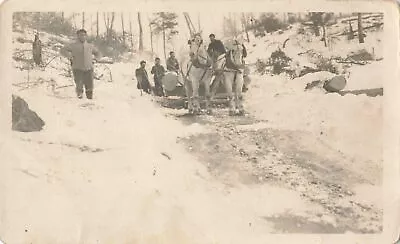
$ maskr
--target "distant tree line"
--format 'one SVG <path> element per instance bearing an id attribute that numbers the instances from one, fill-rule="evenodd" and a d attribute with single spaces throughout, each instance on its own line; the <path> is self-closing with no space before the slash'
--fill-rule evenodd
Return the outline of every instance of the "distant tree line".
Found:
<path id="1" fill-rule="evenodd" d="M 300 34 L 304 33 L 304 31 L 308 31 L 317 37 L 321 37 L 321 41 L 328 45 L 328 38 L 327 28 L 338 23 L 338 20 L 341 19 L 349 23 L 349 27 L 345 34 L 348 35 L 349 40 L 353 39 L 355 35 L 358 36 L 359 43 L 363 43 L 365 37 L 363 20 L 381 16 L 380 14 L 366 13 L 342 13 L 320 12 L 298 13 L 260 13 L 257 17 L 252 13 L 243 13 L 241 17 L 241 21 L 237 20 L 237 16 L 229 15 L 224 18 L 224 30 L 225 36 L 237 36 L 245 33 L 247 41 L 249 41 L 249 32 L 253 32 L 255 37 L 262 37 L 269 33 L 286 30 L 292 25 L 299 22 L 304 28 L 300 28 Z M 383 21 L 378 22 L 366 28 L 374 28 L 383 25 Z M 240 22 L 242 23 L 242 28 L 240 28 Z M 355 25 L 358 28 L 355 30 Z"/>

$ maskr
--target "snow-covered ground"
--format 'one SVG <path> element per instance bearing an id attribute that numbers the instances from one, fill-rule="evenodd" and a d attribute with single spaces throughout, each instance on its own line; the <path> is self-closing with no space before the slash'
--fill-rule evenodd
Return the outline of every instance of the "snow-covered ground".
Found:
<path id="1" fill-rule="evenodd" d="M 304 92 L 304 83 L 298 86 L 292 84 L 298 80 L 288 80 L 283 76 L 278 76 L 274 77 L 254 77 L 251 88 L 246 96 L 246 104 L 251 113 L 260 118 L 268 120 L 268 126 L 284 129 L 297 130 L 312 132 L 315 136 L 320 138 L 332 146 L 358 160 L 370 160 L 377 162 L 382 160 L 381 150 L 382 140 L 382 97 L 369 97 L 362 95 L 357 96 L 350 94 L 343 96 L 334 93 L 330 94 L 326 94 L 319 90 Z M 375 82 L 369 80 L 375 78 L 364 72 L 363 78 L 366 84 Z"/>
<path id="2" fill-rule="evenodd" d="M 269 121 L 269 125 L 282 129 L 303 130 L 311 132 L 334 147 L 350 156 L 361 160 L 378 162 L 382 160 L 381 150 L 382 140 L 382 97 L 368 97 L 364 95 L 354 95 L 350 94 L 343 96 L 336 94 L 326 94 L 320 88 L 305 92 L 305 86 L 315 80 L 327 80 L 335 75 L 328 72 L 317 72 L 290 80 L 285 75 L 277 76 L 259 75 L 253 74 L 251 87 L 246 97 L 247 106 L 254 115 Z M 253 38 L 249 46 L 249 54 L 248 63 L 254 63 L 259 58 L 266 60 L 279 46 L 290 57 L 301 65 L 315 67 L 315 63 L 304 55 L 297 55 L 310 49 L 326 58 L 339 56 L 344 58 L 363 49 L 374 54 L 376 58 L 382 58 L 383 47 L 381 42 L 383 35 L 382 31 L 367 32 L 366 42 L 360 45 L 356 39 L 348 41 L 344 35 L 329 47 L 324 47 L 324 43 L 311 35 L 295 35 L 299 26 L 295 26 L 282 34 L 277 32 L 269 34 L 263 38 Z M 350 91 L 355 90 L 383 88 L 382 78 L 383 66 L 383 61 L 376 61 L 365 65 L 355 65 L 346 68 L 345 76 L 348 81 L 344 90 Z M 339 23 L 336 31 L 343 31 L 346 26 Z M 283 47 L 283 42 L 289 38 L 285 49 Z"/>
<path id="3" fill-rule="evenodd" d="M 44 240 L 48 242 L 75 243 L 79 242 L 94 243 L 99 239 L 113 242 L 164 243 L 208 243 L 217 240 L 221 243 L 243 243 L 250 240 L 254 243 L 262 243 L 263 237 L 273 229 L 258 217 L 291 211 L 301 214 L 311 207 L 293 191 L 268 186 L 246 187 L 226 191 L 225 186 L 211 179 L 203 166 L 176 143 L 176 136 L 185 137 L 192 134 L 208 132 L 198 125 L 184 126 L 178 121 L 168 119 L 148 95 L 141 96 L 131 79 L 131 64 L 116 64 L 111 67 L 115 76 L 115 83 L 97 82 L 94 102 L 75 99 L 73 88 L 64 88 L 63 99 L 57 98 L 43 87 L 28 89 L 18 92 L 46 122 L 44 130 L 37 133 L 22 134 L 14 131 L 12 139 L 2 153 L 5 163 L 5 182 L 7 189 L 6 213 L 2 222 L 8 228 L 2 230 L 4 239 L 14 243 Z"/>
<path id="4" fill-rule="evenodd" d="M 170 110 L 158 106 L 148 94 L 141 96 L 133 79 L 134 70 L 141 59 L 152 61 L 153 55 L 135 56 L 127 62 L 110 65 L 114 81 L 109 83 L 107 77 L 95 81 L 94 101 L 79 100 L 75 97 L 72 77 L 63 76 L 63 61 L 57 58 L 44 71 L 37 68 L 29 72 L 30 82 L 41 78 L 46 82 L 36 87 L 26 88 L 15 86 L 13 92 L 26 100 L 31 108 L 47 123 L 43 131 L 32 133 L 14 132 L 2 152 L 4 163 L 1 171 L 2 184 L 6 185 L 6 198 L 0 229 L 3 238 L 10 243 L 79 243 L 108 243 L 263 243 L 268 233 L 276 231 L 274 224 L 264 218 L 288 213 L 320 221 L 336 227 L 336 219 L 325 212 L 322 206 L 304 198 L 296 191 L 267 184 L 226 186 L 214 178 L 198 157 L 190 153 L 177 141 L 177 137 L 188 138 L 192 135 L 214 133 L 213 127 L 194 123 L 188 125 L 165 116 Z M 332 75 L 321 72 L 290 80 L 285 75 L 273 76 L 252 74 L 252 82 L 249 91 L 245 95 L 245 106 L 250 114 L 265 122 L 262 126 L 283 131 L 292 131 L 304 133 L 319 140 L 302 141 L 328 160 L 335 155 L 331 151 L 320 151 L 318 141 L 343 154 L 353 164 L 346 166 L 355 170 L 359 168 L 372 169 L 382 161 L 381 151 L 382 141 L 382 97 L 328 94 L 316 89 L 305 92 L 304 87 L 309 82 Z M 353 66 L 348 69 L 347 90 L 354 90 L 383 87 L 379 78 L 383 63 L 378 61 L 362 66 Z M 249 64 L 258 58 L 267 58 L 275 48 L 264 43 L 282 42 L 295 33 L 293 29 L 281 34 L 275 33 L 263 39 L 255 39 L 249 47 Z M 379 194 L 365 194 L 372 191 L 379 193 L 379 181 L 375 186 L 359 187 L 354 197 L 368 202 L 380 209 Z M 15 66 L 14 83 L 27 82 L 28 72 L 18 68 L 21 63 L 14 61 Z M 297 57 L 303 65 L 310 61 L 297 55 L 301 50 L 290 40 L 285 52 Z M 325 49 L 319 41 L 313 48 L 327 51 L 327 55 L 348 54 L 350 49 L 342 48 Z M 31 44 L 15 42 L 14 47 L 18 50 L 29 49 Z M 250 124 L 245 129 L 257 130 L 259 124 Z M 370 179 L 379 179 L 376 172 L 370 172 Z M 32 34 L 15 33 L 15 38 Z M 46 34 L 42 41 L 46 43 L 51 39 Z M 317 218 L 315 213 L 326 213 Z M 379 40 L 379 32 L 368 36 L 376 35 Z"/>

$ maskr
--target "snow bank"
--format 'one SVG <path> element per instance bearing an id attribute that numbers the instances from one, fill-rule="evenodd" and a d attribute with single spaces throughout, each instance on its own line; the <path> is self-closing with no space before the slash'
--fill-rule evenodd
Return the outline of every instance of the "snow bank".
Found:
<path id="1" fill-rule="evenodd" d="M 375 62 L 368 64 L 364 66 L 358 65 L 351 67 L 348 71 L 349 75 L 347 80 L 347 84 L 345 90 L 359 90 L 366 89 L 383 88 L 384 84 L 383 83 L 382 75 L 383 65 L 383 61 L 378 61 L 380 62 Z"/>
<path id="2" fill-rule="evenodd" d="M 297 80 L 288 80 L 283 76 L 278 76 L 272 77 L 266 76 L 253 78 L 252 86 L 246 94 L 246 103 L 247 109 L 261 119 L 267 120 L 269 125 L 280 129 L 308 131 L 328 144 L 349 156 L 357 159 L 366 161 L 370 160 L 380 162 L 382 159 L 381 153 L 382 137 L 382 97 L 368 97 L 364 95 L 355 96 L 350 94 L 345 96 L 341 96 L 337 94 L 326 94 L 317 88 L 311 92 L 304 92 L 304 82 L 311 80 L 309 76 L 318 76 L 318 74 L 311 74 L 301 79 Z"/>

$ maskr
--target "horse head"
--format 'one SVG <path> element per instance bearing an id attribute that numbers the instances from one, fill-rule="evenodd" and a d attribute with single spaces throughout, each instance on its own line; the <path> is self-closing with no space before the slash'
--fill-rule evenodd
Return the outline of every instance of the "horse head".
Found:
<path id="1" fill-rule="evenodd" d="M 231 47 L 229 54 L 230 54 L 230 58 L 234 65 L 241 69 L 243 69 L 244 68 L 243 53 L 244 48 L 242 42 L 241 44 L 238 40 L 234 40 Z"/>
<path id="2" fill-rule="evenodd" d="M 189 40 L 188 43 L 190 51 L 189 52 L 190 56 L 193 60 L 197 60 L 200 64 L 206 64 L 210 62 L 210 59 L 207 52 L 206 48 L 200 35 L 195 35 L 193 39 Z"/>

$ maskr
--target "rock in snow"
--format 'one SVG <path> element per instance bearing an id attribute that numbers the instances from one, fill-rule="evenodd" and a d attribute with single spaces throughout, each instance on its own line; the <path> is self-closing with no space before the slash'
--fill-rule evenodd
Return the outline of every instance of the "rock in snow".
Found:
<path id="1" fill-rule="evenodd" d="M 42 129 L 45 124 L 45 122 L 38 116 L 36 112 L 32 111 L 26 101 L 18 96 L 13 95 L 12 98 L 12 129 L 16 131 L 25 132 L 29 132 L 38 131 L 42 130 Z"/>

